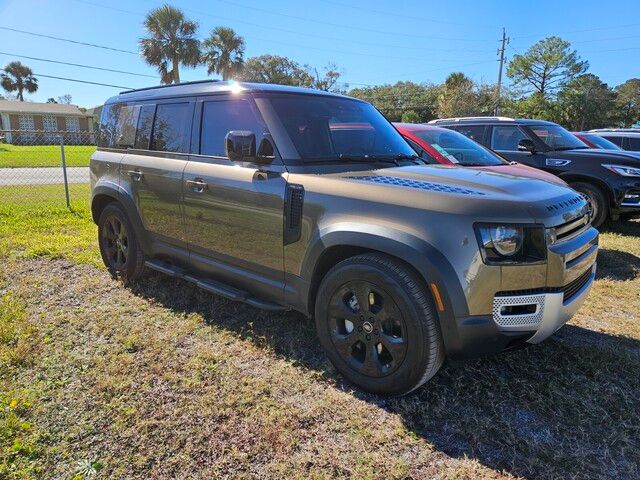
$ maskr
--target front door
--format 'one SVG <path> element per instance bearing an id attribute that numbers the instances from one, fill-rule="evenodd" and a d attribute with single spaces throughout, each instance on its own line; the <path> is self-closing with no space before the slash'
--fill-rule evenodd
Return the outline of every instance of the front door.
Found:
<path id="1" fill-rule="evenodd" d="M 198 142 L 200 154 L 192 156 L 185 169 L 183 182 L 185 231 L 188 240 L 191 265 L 199 271 L 230 284 L 270 299 L 281 300 L 284 292 L 283 255 L 283 220 L 286 183 L 286 172 L 280 161 L 260 170 L 256 165 L 245 162 L 232 162 L 225 155 L 224 140 L 227 133 L 232 130 L 253 131 L 259 141 L 267 131 L 251 98 L 218 96 L 199 99 L 196 108 L 196 124 L 200 125 Z"/>
<path id="2" fill-rule="evenodd" d="M 517 162 L 537 168 L 548 170 L 548 167 L 545 162 L 547 155 L 541 152 L 532 153 L 518 150 L 518 144 L 521 139 L 530 139 L 518 125 L 512 125 L 496 126 L 494 125 L 491 130 L 489 148 L 495 151 L 508 160 Z"/>

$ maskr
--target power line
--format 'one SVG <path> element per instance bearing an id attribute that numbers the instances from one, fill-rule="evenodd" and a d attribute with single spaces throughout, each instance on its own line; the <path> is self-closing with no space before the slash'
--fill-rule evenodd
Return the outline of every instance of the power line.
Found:
<path id="1" fill-rule="evenodd" d="M 78 41 L 70 39 L 32 32 L 12 28 L 3 26 L 0 26 L 0 29 L 8 31 L 11 31 L 34 36 L 56 40 L 81 45 L 113 51 L 131 54 L 138 55 L 138 52 L 131 51 L 127 50 L 90 43 Z"/>
<path id="2" fill-rule="evenodd" d="M 370 33 L 417 38 L 436 40 L 455 41 L 468 41 L 477 42 L 478 38 L 457 38 L 433 36 L 394 31 L 382 31 L 378 29 L 341 24 L 289 14 L 278 12 L 271 10 L 253 6 L 249 6 L 230 0 L 214 0 L 218 2 L 262 12 L 269 15 L 277 16 L 326 25 L 341 28 L 346 28 L 350 30 L 357 30 Z"/>
<path id="3" fill-rule="evenodd" d="M 598 31 L 605 30 L 616 29 L 640 26 L 639 22 L 634 24 L 616 25 L 615 26 L 599 27 L 587 29 L 576 30 L 554 33 L 555 36 L 563 35 L 573 33 L 578 33 Z M 535 38 L 540 36 L 539 32 L 538 34 L 526 35 L 519 35 L 511 38 L 514 39 L 529 38 Z"/>
<path id="4" fill-rule="evenodd" d="M 60 80 L 69 81 L 79 83 L 110 87 L 129 90 L 133 87 L 118 85 L 108 84 L 76 79 L 63 77 L 53 76 L 42 74 L 34 73 L 33 75 L 36 77 L 41 77 Z"/>
<path id="5" fill-rule="evenodd" d="M 59 61 L 49 59 L 27 56 L 4 52 L 0 52 L 0 55 L 4 55 L 13 57 L 22 58 L 38 61 L 64 65 L 72 66 L 89 69 L 118 73 L 126 74 L 136 76 L 151 78 L 157 78 L 157 76 L 137 73 L 125 71 L 106 68 L 81 64 Z"/>

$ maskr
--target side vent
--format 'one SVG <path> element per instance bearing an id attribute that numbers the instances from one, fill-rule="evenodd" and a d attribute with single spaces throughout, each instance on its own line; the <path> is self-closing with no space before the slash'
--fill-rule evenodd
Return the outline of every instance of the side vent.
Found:
<path id="1" fill-rule="evenodd" d="M 300 239 L 301 234 L 302 218 L 304 198 L 304 189 L 302 185 L 290 184 L 287 187 L 285 208 L 284 231 L 284 244 L 287 245 L 296 242 Z"/>

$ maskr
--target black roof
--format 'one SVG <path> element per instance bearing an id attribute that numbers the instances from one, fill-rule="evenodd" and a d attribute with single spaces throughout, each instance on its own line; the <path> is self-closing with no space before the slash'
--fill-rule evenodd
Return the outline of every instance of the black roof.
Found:
<path id="1" fill-rule="evenodd" d="M 282 85 L 213 80 L 202 80 L 200 81 L 186 82 L 178 84 L 163 85 L 123 91 L 118 95 L 107 100 L 106 104 L 117 102 L 130 101 L 135 101 L 159 98 L 214 94 L 218 93 L 250 91 L 255 92 L 290 93 L 319 95 L 349 98 L 342 95 L 315 89 Z"/>
<path id="2" fill-rule="evenodd" d="M 535 119 L 517 119 L 506 117 L 497 117 L 487 116 L 485 117 L 464 117 L 454 118 L 438 119 L 428 122 L 429 124 L 438 126 L 465 125 L 478 124 L 476 125 L 497 124 L 535 125 L 557 125 L 556 123 L 548 121 Z"/>

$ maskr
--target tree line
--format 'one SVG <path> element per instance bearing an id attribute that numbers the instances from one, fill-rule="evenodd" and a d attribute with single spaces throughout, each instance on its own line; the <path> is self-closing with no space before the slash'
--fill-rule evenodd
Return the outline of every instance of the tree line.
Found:
<path id="1" fill-rule="evenodd" d="M 560 123 L 571 129 L 580 130 L 609 126 L 628 126 L 640 120 L 640 78 L 632 78 L 612 89 L 596 75 L 588 72 L 589 65 L 567 41 L 555 36 L 538 41 L 522 54 L 515 55 L 508 64 L 506 73 L 511 82 L 509 88 L 502 88 L 499 99 L 497 85 L 476 82 L 461 72 L 451 73 L 442 84 L 401 81 L 395 84 L 348 89 L 348 85 L 340 81 L 342 71 L 333 64 L 318 69 L 283 56 L 265 54 L 245 59 L 246 40 L 229 27 L 217 26 L 201 41 L 198 36 L 198 24 L 186 17 L 182 11 L 169 5 L 163 5 L 150 11 L 143 22 L 147 34 L 139 40 L 140 52 L 145 61 L 157 69 L 162 84 L 180 83 L 180 68 L 205 65 L 209 75 L 220 75 L 222 79 L 301 86 L 343 93 L 371 102 L 392 121 L 425 122 L 435 118 L 500 114 L 517 117 L 546 119 Z M 19 62 L 10 62 L 0 76 L 2 87 L 9 92 L 17 92 L 17 100 L 23 100 L 25 91 L 33 94 L 39 86 L 30 69 Z"/>

